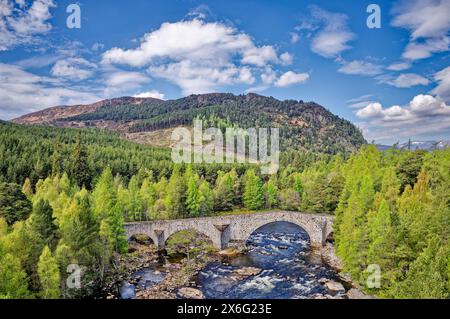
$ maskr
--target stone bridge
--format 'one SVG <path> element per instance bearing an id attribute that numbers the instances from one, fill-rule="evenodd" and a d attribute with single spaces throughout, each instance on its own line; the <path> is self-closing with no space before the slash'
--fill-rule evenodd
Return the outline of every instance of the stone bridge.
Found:
<path id="1" fill-rule="evenodd" d="M 274 212 L 234 215 L 171 220 L 165 220 L 146 222 L 126 223 L 125 228 L 128 240 L 134 235 L 143 234 L 150 237 L 159 249 L 164 249 L 166 241 L 173 234 L 183 230 L 195 230 L 209 237 L 216 249 L 223 249 L 227 248 L 229 243 L 236 242 L 245 242 L 251 234 L 261 227 L 270 223 L 283 221 L 295 224 L 305 230 L 309 236 L 311 246 L 316 247 L 322 247 L 332 230 L 333 217 L 328 215 L 316 214 L 311 214 L 296 212 L 278 211 L 280 212 Z"/>

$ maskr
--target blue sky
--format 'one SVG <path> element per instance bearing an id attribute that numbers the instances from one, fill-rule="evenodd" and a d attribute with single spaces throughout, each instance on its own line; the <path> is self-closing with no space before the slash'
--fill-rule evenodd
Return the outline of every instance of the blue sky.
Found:
<path id="1" fill-rule="evenodd" d="M 148 1 L 142 0 L 124 1 L 102 0 L 77 2 L 81 9 L 81 29 L 68 29 L 66 22 L 68 15 L 66 8 L 74 1 L 36 0 L 0 0 L 0 119 L 9 119 L 50 106 L 65 104 L 90 103 L 101 99 L 127 95 L 175 99 L 192 93 L 227 92 L 242 94 L 253 92 L 282 99 L 293 99 L 318 102 L 334 113 L 351 121 L 361 127 L 367 139 L 390 144 L 411 138 L 420 140 L 450 138 L 450 18 L 450 0 L 377 1 L 193 1 Z M 368 29 L 366 22 L 369 15 L 366 10 L 370 3 L 378 4 L 381 9 L 381 29 Z"/>

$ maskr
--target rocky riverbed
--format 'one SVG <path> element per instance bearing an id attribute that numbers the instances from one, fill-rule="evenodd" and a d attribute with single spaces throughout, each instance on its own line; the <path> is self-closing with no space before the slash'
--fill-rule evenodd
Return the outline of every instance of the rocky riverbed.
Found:
<path id="1" fill-rule="evenodd" d="M 310 250 L 307 240 L 302 239 L 304 234 L 286 234 L 272 230 L 267 233 L 255 233 L 247 243 L 247 248 L 238 248 L 215 252 L 203 252 L 192 258 L 171 259 L 157 252 L 153 246 L 136 243 L 130 243 L 130 253 L 126 256 L 116 256 L 115 261 L 106 278 L 102 298 L 147 299 L 163 299 L 244 298 L 302 298 L 325 299 L 353 299 L 370 298 L 352 283 L 348 275 L 343 274 L 341 262 L 335 255 L 333 245 L 329 243 L 319 251 Z"/>

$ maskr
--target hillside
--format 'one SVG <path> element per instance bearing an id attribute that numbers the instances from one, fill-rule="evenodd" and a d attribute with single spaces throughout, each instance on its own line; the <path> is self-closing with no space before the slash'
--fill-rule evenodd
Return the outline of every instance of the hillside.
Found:
<path id="1" fill-rule="evenodd" d="M 167 101 L 150 98 L 136 98 L 126 97 L 102 101 L 90 105 L 62 106 L 47 109 L 15 119 L 13 123 L 24 124 L 44 124 L 65 127 L 91 127 L 104 128 L 123 133 L 123 137 L 143 143 L 153 143 L 155 134 L 149 134 L 150 138 L 144 138 L 147 132 L 156 132 L 178 126 L 190 126 L 195 118 L 203 119 L 209 127 L 227 127 L 232 126 L 244 128 L 253 127 L 279 127 L 281 131 L 282 150 L 291 149 L 305 149 L 327 153 L 335 153 L 343 151 L 353 151 L 366 142 L 360 131 L 350 122 L 340 118 L 316 103 L 291 100 L 280 101 L 272 97 L 266 97 L 255 94 L 242 95 L 224 94 L 216 94 L 193 95 L 180 99 Z"/>

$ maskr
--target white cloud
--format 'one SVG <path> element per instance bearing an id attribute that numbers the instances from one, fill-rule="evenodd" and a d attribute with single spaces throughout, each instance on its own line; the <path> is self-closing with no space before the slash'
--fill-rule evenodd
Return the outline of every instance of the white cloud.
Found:
<path id="1" fill-rule="evenodd" d="M 407 105 L 403 106 L 395 105 L 384 109 L 380 103 L 372 103 L 361 109 L 356 112 L 356 116 L 362 120 L 361 126 L 365 128 L 366 132 L 366 137 L 370 139 L 392 139 L 392 137 L 416 137 L 436 132 L 442 132 L 450 129 L 450 106 L 438 97 L 420 94 L 414 97 Z"/>
<path id="2" fill-rule="evenodd" d="M 58 77 L 64 78 L 75 81 L 79 81 L 84 80 L 92 76 L 94 72 L 93 71 L 96 67 L 96 65 L 90 62 L 83 58 L 68 58 L 66 59 L 60 60 L 55 63 L 50 72 L 53 76 Z"/>
<path id="3" fill-rule="evenodd" d="M 253 73 L 270 64 L 288 64 L 292 62 L 292 56 L 287 52 L 278 56 L 276 49 L 272 45 L 257 46 L 248 35 L 233 28 L 220 23 L 205 22 L 196 18 L 192 20 L 170 23 L 163 23 L 160 28 L 145 35 L 141 40 L 139 47 L 127 50 L 119 48 L 114 48 L 105 52 L 102 58 L 103 64 L 122 64 L 134 67 L 147 67 L 151 76 L 165 79 L 179 86 L 184 94 L 201 93 L 212 91 L 221 86 L 239 84 L 253 84 L 255 80 Z"/>
<path id="4" fill-rule="evenodd" d="M 343 62 L 343 66 L 338 70 L 338 72 L 351 75 L 357 75 L 372 76 L 377 75 L 382 73 L 382 67 L 379 65 L 373 64 L 373 63 L 360 60 L 354 60 L 350 62 Z"/>
<path id="5" fill-rule="evenodd" d="M 409 43 L 403 53 L 402 57 L 409 60 L 416 60 L 423 59 L 431 57 L 434 53 L 445 52 L 449 50 L 450 38 L 446 36 L 438 38 L 431 38 L 419 43 L 415 42 Z"/>
<path id="6" fill-rule="evenodd" d="M 347 25 L 348 17 L 344 14 L 330 12 L 322 9 L 316 6 L 310 6 L 310 12 L 312 17 L 311 21 L 303 21 L 301 25 L 296 28 L 298 31 L 305 30 L 308 32 L 314 32 L 311 42 L 311 50 L 316 53 L 327 58 L 332 58 L 337 56 L 344 51 L 351 48 L 348 43 L 356 37 L 349 29 Z"/>
<path id="7" fill-rule="evenodd" d="M 449 66 L 438 72 L 434 75 L 434 78 L 438 85 L 435 89 L 433 89 L 432 93 L 437 95 L 441 98 L 448 103 L 450 103 L 450 66 Z"/>
<path id="8" fill-rule="evenodd" d="M 411 32 L 410 38 L 410 42 L 403 53 L 403 57 L 410 60 L 416 60 L 430 57 L 434 53 L 448 51 L 450 42 L 448 35 L 450 28 L 450 1 L 446 0 L 404 0 L 399 2 L 393 9 L 394 18 L 392 22 L 393 26 L 399 27 L 407 29 Z"/>
<path id="9" fill-rule="evenodd" d="M 116 71 L 118 72 L 113 72 L 107 75 L 106 84 L 111 87 L 123 88 L 125 87 L 130 88 L 134 88 L 149 82 L 150 80 L 148 77 L 138 72 Z"/>
<path id="10" fill-rule="evenodd" d="M 290 71 L 287 72 L 283 74 L 282 74 L 280 78 L 276 81 L 275 86 L 280 87 L 284 87 L 292 85 L 306 82 L 309 78 L 311 76 L 307 73 L 297 73 Z"/>
<path id="11" fill-rule="evenodd" d="M 291 36 L 290 40 L 291 44 L 295 44 L 298 43 L 299 39 L 300 41 L 300 36 L 296 33 L 295 32 L 291 32 L 290 35 Z"/>
<path id="12" fill-rule="evenodd" d="M 216 86 L 230 85 L 239 83 L 250 84 L 254 82 L 254 78 L 250 74 L 248 68 L 239 68 L 231 64 L 223 66 L 204 65 L 201 63 L 197 63 L 187 60 L 176 63 L 172 63 L 165 65 L 150 67 L 149 71 L 151 75 L 171 81 L 181 87 L 185 95 L 192 94 L 196 94 L 209 93 L 215 90 Z"/>
<path id="13" fill-rule="evenodd" d="M 361 109 L 357 111 L 356 115 L 360 118 L 365 119 L 369 118 L 373 118 L 381 116 L 383 111 L 382 106 L 381 104 L 376 102 L 377 103 L 372 103 Z"/>
<path id="14" fill-rule="evenodd" d="M 401 62 L 397 63 L 394 63 L 388 66 L 387 69 L 393 71 L 401 71 L 409 69 L 411 66 L 411 64 L 406 62 Z"/>
<path id="15" fill-rule="evenodd" d="M 184 60 L 198 60 L 202 59 L 213 60 L 220 64 L 227 63 L 232 55 L 241 55 L 242 63 L 248 64 L 261 65 L 270 62 L 277 62 L 278 59 L 275 48 L 271 46 L 263 46 L 259 47 L 255 45 L 249 36 L 232 28 L 219 23 L 207 23 L 201 20 L 195 19 L 188 21 L 183 21 L 172 23 L 163 23 L 159 29 L 146 34 L 141 41 L 140 46 L 136 49 L 125 50 L 118 48 L 114 48 L 104 53 L 103 58 L 104 62 L 123 64 L 140 67 L 150 64 L 157 58 L 168 58 L 179 61 Z"/>
<path id="16" fill-rule="evenodd" d="M 86 91 L 73 88 L 66 88 L 59 85 L 58 81 L 55 81 L 50 78 L 38 76 L 23 70 L 19 66 L 0 63 L 0 118 L 5 119 L 10 119 L 23 114 L 36 111 L 46 107 L 65 104 L 70 104 L 91 103 L 99 100 L 98 96 L 92 93 Z"/>
<path id="17" fill-rule="evenodd" d="M 270 85 L 274 83 L 277 77 L 277 75 L 275 71 L 269 66 L 267 66 L 263 71 L 261 74 L 261 78 L 262 82 L 266 85 Z"/>
<path id="18" fill-rule="evenodd" d="M 420 85 L 427 85 L 431 82 L 428 79 L 420 75 L 412 73 L 405 73 L 407 74 L 402 74 L 397 77 L 394 79 L 386 82 L 386 83 L 396 87 L 399 88 L 407 88 Z"/>
<path id="19" fill-rule="evenodd" d="M 31 43 L 35 40 L 34 36 L 47 33 L 52 27 L 48 21 L 52 16 L 50 12 L 50 9 L 56 6 L 53 0 L 34 0 L 31 5 L 28 5 L 23 1 L 0 0 L 0 51 L 5 51 L 17 45 Z"/>
<path id="20" fill-rule="evenodd" d="M 294 59 L 293 55 L 287 52 L 284 53 L 280 55 L 280 60 L 283 65 L 289 65 L 293 63 L 293 59 Z"/>
<path id="21" fill-rule="evenodd" d="M 164 99 L 165 95 L 162 93 L 156 90 L 150 90 L 152 91 L 143 92 L 135 95 L 132 97 L 141 98 L 151 98 L 160 99 Z"/>

